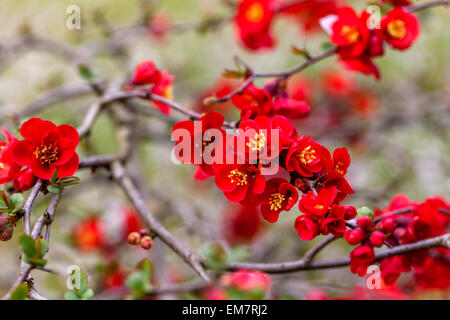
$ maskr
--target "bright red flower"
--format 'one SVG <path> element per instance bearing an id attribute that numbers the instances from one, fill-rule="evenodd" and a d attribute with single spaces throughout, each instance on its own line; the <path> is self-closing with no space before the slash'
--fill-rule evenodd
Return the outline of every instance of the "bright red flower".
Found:
<path id="1" fill-rule="evenodd" d="M 286 158 L 286 169 L 289 171 L 295 171 L 302 176 L 307 177 L 311 177 L 314 173 L 318 172 L 323 168 L 323 164 L 321 160 L 320 155 L 321 146 L 317 143 L 311 140 L 309 137 L 301 136 L 296 139 L 289 147 Z"/>
<path id="2" fill-rule="evenodd" d="M 13 181 L 14 189 L 18 191 L 25 191 L 30 189 L 34 186 L 38 179 L 33 173 L 31 169 L 29 168 L 25 168 L 16 174 Z"/>
<path id="3" fill-rule="evenodd" d="M 105 243 L 105 232 L 103 226 L 101 222 L 98 218 L 94 217 L 88 217 L 79 222 L 75 227 L 73 231 L 73 237 L 75 244 L 77 248 L 83 251 L 91 251 L 98 248 L 102 247 Z"/>
<path id="4" fill-rule="evenodd" d="M 264 190 L 266 184 L 264 176 L 260 174 L 259 169 L 253 165 L 249 164 L 235 165 L 219 165 L 216 167 L 217 172 L 215 178 L 215 182 L 218 188 L 223 191 L 226 198 L 232 202 L 243 202 L 247 197 L 247 200 L 255 198 L 257 194 L 261 194 Z"/>
<path id="5" fill-rule="evenodd" d="M 381 272 L 381 276 L 383 280 L 386 285 L 390 285 L 394 284 L 400 275 L 405 272 L 410 272 L 411 268 L 409 264 L 403 256 L 393 256 L 395 257 L 386 258 L 381 261 L 379 265 Z"/>
<path id="6" fill-rule="evenodd" d="M 242 93 L 234 95 L 231 100 L 237 108 L 242 109 L 241 118 L 242 120 L 242 113 L 250 107 L 254 107 L 257 111 L 257 115 L 267 115 L 271 112 L 273 108 L 271 95 L 265 90 L 257 87 L 251 84 L 245 88 Z"/>
<path id="7" fill-rule="evenodd" d="M 12 156 L 15 162 L 21 165 L 31 168 L 33 174 L 42 179 L 47 180 L 51 179 L 56 169 L 58 178 L 72 176 L 78 168 L 79 160 L 77 153 L 75 151 L 79 141 L 79 136 L 77 130 L 73 127 L 65 124 L 58 126 L 49 121 L 45 121 L 38 118 L 32 118 L 24 123 L 20 129 L 20 133 L 26 140 L 19 141 L 15 141 L 12 146 Z"/>
<path id="8" fill-rule="evenodd" d="M 275 43 L 269 31 L 274 15 L 273 0 L 241 0 L 237 8 L 237 13 L 235 19 L 234 19 L 238 37 L 243 45 L 250 50 L 256 50 L 273 47 Z"/>
<path id="9" fill-rule="evenodd" d="M 142 219 L 138 213 L 134 208 L 135 207 L 124 207 L 121 212 L 122 218 L 121 225 L 123 229 L 122 234 L 124 239 L 127 238 L 130 233 L 134 232 L 138 232 L 145 227 L 144 223 L 143 223 Z"/>
<path id="10" fill-rule="evenodd" d="M 276 98 L 273 104 L 273 113 L 285 116 L 291 119 L 297 119 L 306 117 L 310 113 L 311 109 L 309 105 L 305 101 L 297 100 L 289 98 Z"/>
<path id="11" fill-rule="evenodd" d="M 362 56 L 355 58 L 342 58 L 342 56 L 340 60 L 343 64 L 345 69 L 349 71 L 353 71 L 360 72 L 367 75 L 370 75 L 374 76 L 378 81 L 380 78 L 380 73 L 377 66 L 376 66 L 368 55 L 362 55 Z"/>
<path id="12" fill-rule="evenodd" d="M 2 128 L 3 132 L 8 141 L 0 141 L 0 184 L 4 184 L 13 180 L 16 175 L 19 171 L 22 165 L 16 164 L 14 160 L 12 154 L 12 145 L 17 139 L 9 133 L 6 129 Z"/>
<path id="13" fill-rule="evenodd" d="M 372 247 L 367 245 L 362 245 L 352 250 L 350 257 L 351 259 L 350 265 L 350 269 L 352 273 L 357 273 L 360 277 L 366 274 L 368 266 L 374 261 L 375 257 L 374 252 Z"/>
<path id="14" fill-rule="evenodd" d="M 307 241 L 311 240 L 320 234 L 320 225 L 312 219 L 305 215 L 300 215 L 302 216 L 297 217 L 295 221 L 295 228 L 298 234 L 301 239 Z"/>
<path id="15" fill-rule="evenodd" d="M 130 82 L 131 85 L 145 85 L 152 84 L 156 83 L 159 79 L 160 75 L 158 70 L 155 65 L 153 61 L 149 60 L 141 62 L 137 65 L 134 71 L 134 73 Z"/>
<path id="16" fill-rule="evenodd" d="M 273 178 L 266 182 L 266 187 L 263 194 L 261 196 L 261 213 L 266 221 L 273 223 L 279 219 L 278 218 L 281 211 L 289 211 L 295 204 L 298 200 L 298 193 L 295 187 L 282 178 Z"/>
<path id="17" fill-rule="evenodd" d="M 415 279 L 418 285 L 423 288 L 433 288 L 448 289 L 450 286 L 450 266 L 449 262 L 450 256 L 450 250 L 446 250 L 446 253 L 439 258 L 427 257 L 424 263 L 419 267 L 415 267 Z"/>
<path id="18" fill-rule="evenodd" d="M 225 286 L 230 286 L 234 287 L 239 290 L 244 291 L 260 290 L 265 293 L 269 291 L 272 285 L 270 277 L 266 274 L 259 271 L 240 270 L 230 274 L 226 274 L 222 276 L 221 280 L 221 284 Z"/>
<path id="19" fill-rule="evenodd" d="M 220 113 L 214 112 L 210 112 L 199 118 L 195 123 L 190 120 L 186 120 L 176 123 L 172 129 L 172 134 L 177 140 L 176 145 L 183 143 L 184 149 L 177 154 L 176 155 L 182 163 L 200 164 L 201 172 L 198 172 L 199 178 L 205 178 L 214 175 L 214 172 L 211 165 L 217 162 L 224 163 L 225 148 L 226 148 L 225 142 L 226 134 L 222 127 L 225 118 Z M 212 159 L 204 159 L 205 150 L 214 142 L 214 150 L 211 150 L 211 155 Z M 186 147 L 188 147 L 190 154 L 185 154 Z M 186 138 L 191 139 L 186 142 L 182 140 Z M 196 125 L 200 127 L 196 133 Z M 215 153 L 220 150 L 220 154 Z"/>
<path id="20" fill-rule="evenodd" d="M 158 95 L 169 100 L 173 100 L 173 88 L 172 84 L 175 76 L 169 74 L 167 70 L 162 70 L 159 74 L 159 78 L 151 90 L 152 94 Z M 161 112 L 165 114 L 170 114 L 171 108 L 163 102 L 152 100 L 152 101 Z"/>
<path id="21" fill-rule="evenodd" d="M 438 208 L 432 205 L 432 203 L 426 201 L 418 207 L 414 217 L 412 219 L 408 226 L 408 230 L 410 234 L 415 239 L 420 240 L 440 235 L 445 233 L 445 227 L 444 222 L 441 218 L 438 212 Z"/>
<path id="22" fill-rule="evenodd" d="M 352 7 L 340 7 L 337 12 L 337 20 L 333 23 L 332 27 L 331 42 L 337 46 L 338 46 L 338 52 L 342 57 L 349 58 L 359 57 L 366 49 L 370 36 L 370 31 L 367 26 L 365 19 L 359 17 Z"/>
<path id="23" fill-rule="evenodd" d="M 384 39 L 389 45 L 396 49 L 403 50 L 408 49 L 417 38 L 420 32 L 420 27 L 419 22 L 416 16 L 403 10 L 402 8 L 395 8 L 388 13 L 381 21 L 381 28 L 383 33 Z"/>
<path id="24" fill-rule="evenodd" d="M 333 187 L 328 189 L 324 188 L 319 191 L 316 196 L 311 190 L 307 194 L 303 194 L 299 202 L 299 210 L 309 216 L 314 217 L 324 217 L 328 211 L 336 196 L 336 188 Z"/>

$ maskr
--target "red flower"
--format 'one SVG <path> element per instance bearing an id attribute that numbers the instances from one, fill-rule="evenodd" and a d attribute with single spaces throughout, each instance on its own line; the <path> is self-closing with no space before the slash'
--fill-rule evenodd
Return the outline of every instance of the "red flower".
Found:
<path id="1" fill-rule="evenodd" d="M 294 186 L 289 183 L 285 180 L 281 178 L 271 178 L 267 183 L 264 192 L 261 196 L 261 212 L 265 220 L 272 223 L 276 222 L 278 219 L 280 211 L 288 211 L 294 206 L 298 199 L 298 193 Z"/>
<path id="2" fill-rule="evenodd" d="M 131 85 L 145 85 L 152 84 L 156 83 L 159 79 L 159 72 L 152 60 L 148 60 L 142 62 L 137 65 L 134 71 L 134 73 L 130 82 Z"/>
<path id="3" fill-rule="evenodd" d="M 408 226 L 408 230 L 411 236 L 418 240 L 420 240 L 440 235 L 445 233 L 445 227 L 444 222 L 441 218 L 436 206 L 427 201 L 418 207 L 417 212 Z"/>
<path id="4" fill-rule="evenodd" d="M 357 85 L 353 77 L 352 77 L 347 73 L 339 71 L 328 71 L 322 75 L 323 89 L 329 94 L 333 96 L 341 98 L 345 97 L 349 97 L 356 89 Z"/>
<path id="5" fill-rule="evenodd" d="M 345 214 L 345 207 L 338 205 L 333 205 L 330 209 L 328 214 L 322 221 L 320 229 L 322 235 L 326 235 L 330 233 L 337 237 L 342 237 L 346 229 L 346 224 L 344 216 Z"/>
<path id="6" fill-rule="evenodd" d="M 225 286 L 232 286 L 239 290 L 243 291 L 247 291 L 260 290 L 264 293 L 269 291 L 272 285 L 270 277 L 266 274 L 259 271 L 240 270 L 230 274 L 226 274 L 222 276 L 221 280 L 221 284 Z"/>
<path id="7" fill-rule="evenodd" d="M 105 244 L 105 234 L 103 226 L 98 218 L 94 217 L 88 217 L 78 223 L 75 227 L 73 231 L 73 236 L 75 244 L 77 248 L 83 251 L 90 251 L 99 248 Z"/>
<path id="8" fill-rule="evenodd" d="M 367 245 L 363 245 L 353 249 L 350 256 L 351 260 L 350 265 L 350 269 L 352 273 L 357 273 L 360 277 L 366 274 L 368 266 L 374 261 L 375 257 L 374 252 L 372 247 Z"/>
<path id="9" fill-rule="evenodd" d="M 268 115 L 271 111 L 273 107 L 272 103 L 272 99 L 268 91 L 261 89 L 257 87 L 251 84 L 245 88 L 242 93 L 234 95 L 231 100 L 235 105 L 238 108 L 242 110 L 241 117 L 241 119 L 248 119 L 242 117 L 242 116 L 249 107 L 254 107 L 257 111 L 257 115 Z"/>
<path id="10" fill-rule="evenodd" d="M 38 178 L 35 176 L 30 168 L 26 168 L 17 173 L 14 179 L 13 183 L 15 190 L 20 191 L 25 191 L 30 189 L 34 186 L 37 181 Z"/>
<path id="11" fill-rule="evenodd" d="M 321 217 L 325 216 L 329 209 L 336 196 L 336 188 L 332 187 L 332 188 L 325 189 L 320 190 L 316 196 L 311 190 L 307 194 L 303 194 L 299 202 L 299 210 L 309 216 L 316 217 Z"/>
<path id="12" fill-rule="evenodd" d="M 319 235 L 320 231 L 320 225 L 312 219 L 308 217 L 305 215 L 300 215 L 295 221 L 295 228 L 300 238 L 307 241 L 311 240 L 318 235 Z"/>
<path id="13" fill-rule="evenodd" d="M 419 22 L 415 15 L 412 14 L 405 11 L 401 8 L 395 8 L 388 13 L 381 21 L 381 27 L 384 36 L 384 40 L 395 49 L 404 50 L 410 47 L 412 43 L 416 40 L 420 32 Z"/>
<path id="14" fill-rule="evenodd" d="M 288 152 L 286 158 L 286 169 L 289 171 L 295 171 L 302 176 L 307 177 L 311 177 L 314 173 L 318 172 L 322 169 L 323 165 L 320 156 L 320 152 L 321 146 L 317 143 L 311 140 L 309 137 L 301 136 L 294 141 L 289 147 Z"/>
<path id="15" fill-rule="evenodd" d="M 273 5 L 273 0 L 242 0 L 238 5 L 237 10 L 237 14 L 235 18 L 235 24 L 237 29 L 237 33 L 243 45 L 249 49 L 254 50 L 273 47 L 275 43 L 270 33 L 269 29 L 271 25 L 274 14 Z"/>
<path id="16" fill-rule="evenodd" d="M 42 179 L 46 180 L 51 179 L 54 172 L 56 169 L 58 178 L 72 176 L 78 168 L 79 162 L 78 156 L 75 151 L 79 141 L 78 131 L 73 127 L 65 124 L 58 126 L 49 121 L 45 121 L 38 118 L 32 118 L 24 123 L 20 130 L 20 134 L 26 139 L 22 141 L 15 141 L 12 146 L 12 154 L 14 161 L 21 165 L 31 168 L 33 174 Z"/>
<path id="17" fill-rule="evenodd" d="M 381 261 L 379 265 L 381 271 L 381 275 L 385 284 L 390 285 L 394 284 L 400 275 L 405 272 L 409 272 L 411 268 L 403 256 L 393 256 L 395 257 L 386 258 Z"/>
<path id="18" fill-rule="evenodd" d="M 225 118 L 219 113 L 215 112 L 211 112 L 204 115 L 195 122 L 188 120 L 181 121 L 175 124 L 172 130 L 172 134 L 177 140 L 176 145 L 182 144 L 183 149 L 179 153 L 175 154 L 182 163 L 199 164 L 202 171 L 198 172 L 199 178 L 205 178 L 214 175 L 214 172 L 211 166 L 214 163 L 218 162 L 224 163 L 224 159 L 220 157 L 225 156 L 225 138 L 226 134 L 222 127 Z M 212 159 L 204 159 L 203 155 L 207 147 L 214 142 L 214 150 L 210 151 Z M 200 125 L 199 132 L 195 132 L 196 124 Z M 190 152 L 190 156 L 184 152 L 186 151 Z M 184 141 L 185 138 L 189 138 L 189 141 Z M 220 150 L 220 154 L 215 153 Z M 220 137 L 216 136 L 220 133 Z M 220 138 L 219 141 L 215 139 Z"/>
<path id="19" fill-rule="evenodd" d="M 355 71 L 360 72 L 367 75 L 372 75 L 378 80 L 380 79 L 380 75 L 379 71 L 377 67 L 373 62 L 368 55 L 362 55 L 362 56 L 355 58 L 342 58 L 342 56 L 340 60 L 343 64 L 345 69 L 349 71 Z"/>
<path id="20" fill-rule="evenodd" d="M 123 229 L 122 233 L 123 239 L 126 239 L 130 233 L 134 232 L 138 232 L 145 227 L 145 226 L 140 216 L 136 210 L 132 207 L 126 207 L 124 208 L 123 208 L 121 213 L 122 217 L 121 225 Z"/>
<path id="21" fill-rule="evenodd" d="M 159 73 L 159 77 L 156 83 L 151 90 L 152 94 L 158 95 L 169 100 L 173 100 L 173 89 L 172 84 L 175 76 L 169 74 L 167 70 L 163 70 Z M 154 100 L 152 101 L 161 112 L 165 114 L 170 114 L 171 110 L 169 106 L 164 103 Z"/>
<path id="22" fill-rule="evenodd" d="M 259 171 L 254 165 L 246 164 L 240 165 L 221 165 L 217 166 L 217 173 L 215 177 L 215 182 L 218 188 L 223 191 L 226 198 L 232 202 L 242 202 L 247 199 L 253 199 L 257 194 L 261 194 L 264 190 L 266 184 L 264 176 L 261 175 Z"/>
<path id="23" fill-rule="evenodd" d="M 310 113 L 311 109 L 308 104 L 304 101 L 287 98 L 278 98 L 274 100 L 273 109 L 273 113 L 285 116 L 292 119 L 297 119 L 302 118 L 306 116 Z"/>
<path id="24" fill-rule="evenodd" d="M 254 239 L 257 236 L 261 229 L 261 219 L 257 207 L 251 206 L 232 205 L 224 211 L 223 222 L 225 236 L 229 242 L 233 244 L 242 243 L 247 243 Z"/>
<path id="25" fill-rule="evenodd" d="M 358 57 L 366 50 L 367 44 L 370 37 L 370 31 L 363 16 L 360 18 L 352 7 L 340 7 L 337 12 L 337 20 L 333 23 L 332 27 L 331 42 L 337 46 L 338 46 L 338 53 L 342 56 L 347 58 Z"/>
<path id="26" fill-rule="evenodd" d="M 15 163 L 12 156 L 12 145 L 17 139 L 9 133 L 6 129 L 2 128 L 4 134 L 8 141 L 0 141 L 0 184 L 4 184 L 13 180 L 16 175 L 19 171 L 21 167 L 20 165 Z"/>

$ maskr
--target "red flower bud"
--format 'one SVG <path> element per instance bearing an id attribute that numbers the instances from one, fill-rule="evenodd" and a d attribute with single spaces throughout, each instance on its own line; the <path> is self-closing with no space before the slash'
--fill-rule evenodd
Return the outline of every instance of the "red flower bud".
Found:
<path id="1" fill-rule="evenodd" d="M 143 236 L 140 242 L 141 247 L 147 250 L 151 248 L 153 244 L 153 239 L 149 236 Z"/>
<path id="2" fill-rule="evenodd" d="M 364 231 L 358 228 L 359 229 L 348 230 L 345 232 L 344 237 L 347 242 L 352 245 L 355 245 L 360 243 L 365 239 L 366 235 Z"/>
<path id="3" fill-rule="evenodd" d="M 3 241 L 7 241 L 11 239 L 13 234 L 13 229 L 12 227 L 8 227 L 2 231 L 0 235 L 0 240 Z"/>
<path id="4" fill-rule="evenodd" d="M 6 223 L 7 217 L 5 216 L 0 216 L 0 230 L 1 232 L 4 228 L 7 222 Z"/>
<path id="5" fill-rule="evenodd" d="M 136 245 L 140 243 L 141 239 L 141 235 L 137 232 L 131 232 L 128 236 L 127 240 L 130 245 Z"/>
<path id="6" fill-rule="evenodd" d="M 382 220 L 382 231 L 386 233 L 392 233 L 395 229 L 397 226 L 397 224 L 394 218 L 392 217 L 387 217 Z"/>
<path id="7" fill-rule="evenodd" d="M 140 236 L 143 236 L 141 237 L 148 235 L 149 235 L 149 231 L 146 229 L 140 229 L 139 232 Z"/>
<path id="8" fill-rule="evenodd" d="M 356 217 L 357 213 L 357 211 L 355 207 L 346 205 L 342 207 L 346 208 L 345 209 L 344 218 L 346 220 L 350 220 Z"/>
<path id="9" fill-rule="evenodd" d="M 37 181 L 38 178 L 34 175 L 31 169 L 32 168 L 26 168 L 17 173 L 15 177 L 13 182 L 15 190 L 20 191 L 26 191 L 30 189 L 34 186 Z"/>
<path id="10" fill-rule="evenodd" d="M 373 223 L 371 218 L 367 216 L 360 217 L 362 218 L 357 219 L 357 225 L 362 229 L 365 231 L 369 231 L 373 224 Z"/>
<path id="11" fill-rule="evenodd" d="M 370 242 L 373 246 L 378 247 L 382 246 L 385 240 L 385 235 L 380 231 L 374 231 L 370 236 Z"/>

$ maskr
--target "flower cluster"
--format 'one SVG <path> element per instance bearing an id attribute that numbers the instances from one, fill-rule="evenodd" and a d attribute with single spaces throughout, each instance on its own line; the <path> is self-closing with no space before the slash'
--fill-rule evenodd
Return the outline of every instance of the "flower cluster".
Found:
<path id="1" fill-rule="evenodd" d="M 30 189 L 36 182 L 38 178 L 49 180 L 53 177 L 55 171 L 58 178 L 62 178 L 72 176 L 78 168 L 79 160 L 77 153 L 75 152 L 79 142 L 79 138 L 77 130 L 74 127 L 64 124 L 57 127 L 54 123 L 37 118 L 33 118 L 23 123 L 20 129 L 20 133 L 24 140 L 18 140 L 5 129 L 3 131 L 8 141 L 0 141 L 0 183 L 3 184 L 13 181 L 14 188 L 19 191 L 24 191 Z"/>
<path id="2" fill-rule="evenodd" d="M 167 70 L 158 70 L 153 61 L 148 60 L 142 62 L 136 66 L 132 78 L 130 82 L 130 86 L 147 86 L 151 85 L 149 92 L 151 94 L 157 95 L 169 100 L 173 100 L 173 90 L 172 83 L 173 85 L 174 76 L 169 74 Z M 159 101 L 152 100 L 152 102 L 162 113 L 166 114 L 170 114 L 171 108 L 164 103 Z"/>
<path id="3" fill-rule="evenodd" d="M 332 155 L 326 148 L 305 135 L 299 135 L 291 122 L 285 115 L 296 118 L 305 114 L 304 109 L 306 103 L 288 97 L 284 88 L 277 82 L 269 82 L 263 90 L 251 84 L 242 93 L 234 95 L 232 100 L 236 107 L 241 110 L 241 119 L 236 130 L 223 130 L 224 118 L 221 114 L 214 112 L 207 113 L 196 121 L 187 120 L 179 122 L 173 127 L 172 135 L 176 142 L 175 154 L 182 163 L 199 165 L 195 177 L 200 180 L 214 176 L 215 183 L 229 201 L 255 207 L 260 206 L 261 214 L 266 221 L 273 223 L 277 221 L 281 212 L 290 210 L 299 200 L 298 190 L 307 193 L 300 202 L 300 208 L 304 213 L 308 205 L 302 206 L 307 202 L 316 200 L 313 192 L 319 191 L 319 199 L 324 193 L 332 194 L 332 198 L 313 219 L 311 215 L 299 217 L 295 225 L 302 239 L 311 238 L 320 233 L 326 234 L 331 233 L 341 236 L 345 230 L 345 219 L 351 219 L 357 211 L 352 207 L 338 205 L 345 197 L 354 192 L 346 179 L 347 170 L 350 163 L 350 156 L 345 148 L 336 149 Z M 300 230 L 310 226 L 310 222 L 319 226 L 312 236 L 305 236 L 305 232 Z M 343 221 L 344 230 L 340 229 Z"/>
<path id="4" fill-rule="evenodd" d="M 405 195 L 397 195 L 386 209 L 375 211 L 374 220 L 367 215 L 357 219 L 357 228 L 345 232 L 345 239 L 352 245 L 360 245 L 351 252 L 351 271 L 362 276 L 366 273 L 367 267 L 374 262 L 374 247 L 379 247 L 385 244 L 391 247 L 415 242 L 425 239 L 445 234 L 450 220 L 449 211 L 450 205 L 439 198 L 430 198 L 421 203 L 413 203 Z M 407 272 L 413 269 L 418 285 L 425 287 L 446 288 L 450 283 L 448 260 L 450 256 L 450 250 L 445 248 L 434 248 L 382 259 L 380 263 L 381 275 L 385 283 L 389 285 L 394 283 L 402 273 Z M 437 274 L 442 275 L 437 278 Z"/>
<path id="5" fill-rule="evenodd" d="M 243 46 L 248 49 L 253 51 L 272 48 L 276 45 L 276 40 L 273 36 L 270 30 L 273 24 L 275 17 L 281 16 L 292 17 L 301 24 L 303 31 L 310 32 L 318 29 L 320 19 L 325 16 L 335 13 L 337 9 L 336 0 L 324 0 L 288 1 L 284 3 L 273 0 L 242 0 L 238 2 L 234 21 L 237 36 Z"/>
<path id="6" fill-rule="evenodd" d="M 383 17 L 379 26 L 370 26 L 371 15 L 367 11 L 363 11 L 359 16 L 352 7 L 341 7 L 334 18 L 329 31 L 332 43 L 337 46 L 337 53 L 344 65 L 349 70 L 357 71 L 373 76 L 379 80 L 380 76 L 377 66 L 373 63 L 372 58 L 378 57 L 384 55 L 384 42 L 395 49 L 404 50 L 410 47 L 417 38 L 420 31 L 418 19 L 412 14 L 399 7 L 395 8 L 389 12 Z"/>

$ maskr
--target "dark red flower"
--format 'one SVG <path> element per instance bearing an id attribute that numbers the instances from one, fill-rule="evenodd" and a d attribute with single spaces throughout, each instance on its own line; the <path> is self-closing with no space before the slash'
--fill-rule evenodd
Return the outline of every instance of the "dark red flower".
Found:
<path id="1" fill-rule="evenodd" d="M 262 222 L 259 212 L 256 206 L 249 206 L 233 205 L 228 207 L 227 207 L 223 214 L 223 221 L 224 233 L 228 241 L 233 244 L 242 243 L 247 243 L 253 240 L 261 230 Z"/>
<path id="2" fill-rule="evenodd" d="M 19 171 L 22 165 L 16 164 L 14 160 L 12 154 L 12 145 L 17 139 L 9 133 L 6 129 L 2 128 L 3 132 L 8 141 L 0 141 L 0 184 L 4 184 L 13 180 L 16 175 Z"/>
<path id="3" fill-rule="evenodd" d="M 286 169 L 289 171 L 295 171 L 302 176 L 307 177 L 311 177 L 314 173 L 318 172 L 323 168 L 323 164 L 321 160 L 320 155 L 321 146 L 317 143 L 311 140 L 309 137 L 302 136 L 295 139 L 289 147 L 286 158 Z"/>
<path id="4" fill-rule="evenodd" d="M 266 182 L 266 187 L 263 194 L 261 196 L 261 213 L 266 221 L 273 223 L 279 219 L 278 218 L 281 211 L 288 211 L 295 205 L 298 200 L 298 193 L 295 187 L 282 178 L 273 178 Z"/>
<path id="5" fill-rule="evenodd" d="M 344 217 L 345 213 L 345 208 L 342 206 L 336 204 L 331 206 L 329 212 L 326 216 L 322 221 L 320 228 L 321 234 L 326 235 L 330 233 L 337 237 L 342 237 L 346 229 L 346 222 Z"/>
<path id="6" fill-rule="evenodd" d="M 20 191 L 25 191 L 30 189 L 34 186 L 38 179 L 33 173 L 31 169 L 29 168 L 25 168 L 15 175 L 13 183 L 15 190 Z"/>
<path id="7" fill-rule="evenodd" d="M 65 124 L 58 126 L 49 121 L 45 121 L 38 118 L 32 118 L 24 123 L 21 127 L 20 133 L 26 140 L 19 141 L 15 141 L 12 146 L 12 156 L 15 162 L 21 165 L 31 168 L 33 174 L 42 179 L 48 180 L 52 177 L 56 169 L 58 178 L 72 176 L 78 168 L 79 162 L 78 156 L 75 151 L 79 141 L 78 131 L 73 127 Z"/>
<path id="8" fill-rule="evenodd" d="M 351 259 L 350 265 L 350 269 L 352 273 L 356 273 L 360 276 L 364 276 L 366 274 L 368 266 L 374 261 L 375 257 L 374 252 L 372 247 L 367 245 L 362 245 L 352 250 L 350 257 Z"/>
<path id="9" fill-rule="evenodd" d="M 295 221 L 295 228 L 300 238 L 307 241 L 311 240 L 317 236 L 320 232 L 320 225 L 312 219 L 305 215 L 300 215 Z"/>
<path id="10" fill-rule="evenodd" d="M 270 28 L 274 15 L 273 0 L 241 0 L 238 5 L 235 19 L 234 19 L 238 37 L 246 48 L 253 50 L 257 50 L 265 48 L 270 48 L 274 46 L 275 42 L 270 33 Z"/>
<path id="11" fill-rule="evenodd" d="M 396 49 L 403 50 L 408 49 L 417 38 L 420 32 L 420 27 L 419 22 L 416 16 L 403 10 L 402 8 L 395 8 L 388 13 L 381 21 L 381 28 L 383 33 L 384 39 L 389 45 Z"/>

